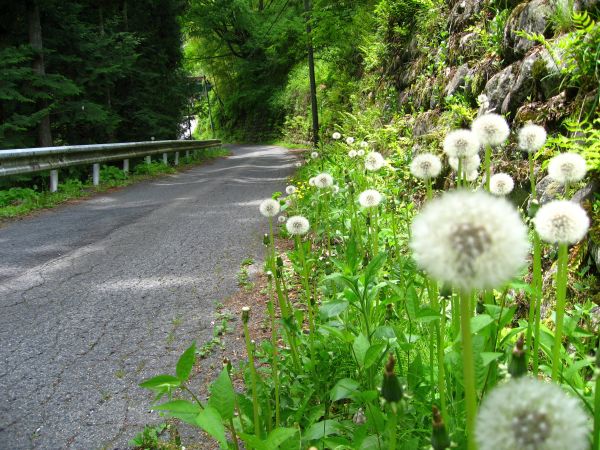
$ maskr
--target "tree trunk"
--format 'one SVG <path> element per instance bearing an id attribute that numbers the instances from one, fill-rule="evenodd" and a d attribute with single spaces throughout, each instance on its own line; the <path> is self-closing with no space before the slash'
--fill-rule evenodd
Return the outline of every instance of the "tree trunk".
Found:
<path id="1" fill-rule="evenodd" d="M 39 7 L 34 0 L 29 0 L 27 4 L 29 42 L 35 53 L 32 66 L 34 72 L 43 77 L 45 76 L 45 66 L 43 53 L 42 32 Z M 38 126 L 37 141 L 38 146 L 47 147 L 52 146 L 52 140 L 49 115 L 45 115 L 41 120 Z M 47 102 L 42 100 L 37 103 L 41 110 L 47 108 Z"/>
<path id="2" fill-rule="evenodd" d="M 311 17 L 310 15 L 311 9 L 310 0 L 304 0 L 304 6 L 306 26 L 307 38 L 308 64 L 309 68 L 310 90 L 311 101 L 312 123 L 313 142 L 314 146 L 317 146 L 319 141 L 319 127 L 316 88 L 316 84 L 314 62 L 314 52 L 311 33 L 312 33 L 310 22 Z"/>

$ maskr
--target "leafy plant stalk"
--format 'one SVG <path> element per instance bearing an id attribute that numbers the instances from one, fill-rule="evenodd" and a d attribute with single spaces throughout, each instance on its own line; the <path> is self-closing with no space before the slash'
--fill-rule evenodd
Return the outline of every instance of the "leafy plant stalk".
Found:
<path id="1" fill-rule="evenodd" d="M 552 352 L 552 381 L 559 382 L 559 372 L 561 361 L 560 350 L 562 346 L 562 339 L 564 318 L 566 302 L 567 270 L 568 264 L 568 248 L 567 244 L 561 243 L 558 249 L 558 255 L 556 279 L 556 306 L 555 315 L 556 321 L 554 341 Z"/>

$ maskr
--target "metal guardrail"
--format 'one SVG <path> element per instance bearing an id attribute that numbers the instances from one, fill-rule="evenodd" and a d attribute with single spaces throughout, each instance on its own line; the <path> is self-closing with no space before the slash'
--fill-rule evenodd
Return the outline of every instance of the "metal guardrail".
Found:
<path id="1" fill-rule="evenodd" d="M 58 186 L 58 169 L 71 166 L 93 164 L 93 185 L 99 185 L 99 167 L 100 163 L 119 160 L 123 160 L 123 171 L 129 171 L 129 158 L 145 157 L 148 164 L 151 160 L 151 155 L 162 154 L 163 162 L 168 163 L 168 153 L 175 153 L 174 162 L 176 166 L 179 162 L 179 153 L 185 151 L 189 157 L 189 152 L 222 145 L 220 140 L 195 141 L 191 140 L 169 140 L 165 141 L 157 141 L 69 146 L 0 150 L 0 176 L 34 173 L 36 172 L 50 170 L 50 191 L 55 192 Z"/>

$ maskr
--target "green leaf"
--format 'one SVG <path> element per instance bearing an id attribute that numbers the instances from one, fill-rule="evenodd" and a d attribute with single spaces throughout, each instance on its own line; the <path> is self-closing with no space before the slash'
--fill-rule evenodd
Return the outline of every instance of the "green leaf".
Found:
<path id="1" fill-rule="evenodd" d="M 481 357 L 482 363 L 484 367 L 488 366 L 492 361 L 496 360 L 504 355 L 503 353 L 495 352 L 482 352 L 478 355 Z"/>
<path id="2" fill-rule="evenodd" d="M 358 363 L 362 367 L 364 363 L 366 353 L 370 346 L 369 342 L 366 336 L 362 333 L 356 337 L 353 344 L 353 350 Z"/>
<path id="3" fill-rule="evenodd" d="M 342 426 L 338 421 L 331 419 L 321 421 L 313 424 L 307 429 L 302 437 L 304 441 L 310 441 L 317 440 L 329 435 L 333 434 L 338 433 L 343 430 Z"/>
<path id="4" fill-rule="evenodd" d="M 365 355 L 364 362 L 364 368 L 369 368 L 380 359 L 382 353 L 386 347 L 386 345 L 382 343 L 377 343 L 370 346 Z"/>
<path id="5" fill-rule="evenodd" d="M 169 416 L 177 418 L 189 424 L 197 426 L 197 417 L 201 410 L 199 405 L 186 400 L 175 400 L 153 407 L 153 408 L 160 411 L 165 411 Z"/>
<path id="6" fill-rule="evenodd" d="M 471 333 L 473 334 L 477 333 L 482 330 L 489 325 L 494 322 L 494 319 L 490 316 L 486 314 L 482 314 L 471 318 L 470 322 L 471 324 Z"/>
<path id="7" fill-rule="evenodd" d="M 405 300 L 406 304 L 406 308 L 409 320 L 415 320 L 417 317 L 419 309 L 419 300 L 418 295 L 415 288 L 411 285 L 407 290 Z"/>
<path id="8" fill-rule="evenodd" d="M 356 381 L 348 378 L 345 378 L 338 381 L 335 386 L 331 389 L 330 394 L 330 398 L 332 402 L 334 402 L 342 399 L 351 398 L 353 393 L 357 392 L 360 384 Z"/>
<path id="9" fill-rule="evenodd" d="M 364 273 L 364 277 L 365 285 L 369 284 L 383 266 L 387 258 L 387 253 L 380 253 L 372 259 L 365 269 Z"/>
<path id="10" fill-rule="evenodd" d="M 195 362 L 196 342 L 194 341 L 190 347 L 182 354 L 178 361 L 176 368 L 176 375 L 182 382 L 187 381 L 191 373 L 193 366 Z"/>
<path id="11" fill-rule="evenodd" d="M 337 316 L 346 310 L 349 306 L 349 302 L 345 300 L 334 300 L 327 302 L 323 303 L 319 309 L 320 314 L 325 318 L 329 318 Z"/>
<path id="12" fill-rule="evenodd" d="M 149 379 L 139 384 L 140 387 L 152 390 L 156 392 L 164 392 L 177 387 L 181 386 L 181 380 L 173 375 L 162 374 Z"/>
<path id="13" fill-rule="evenodd" d="M 226 368 L 224 368 L 216 380 L 211 384 L 210 389 L 211 395 L 208 404 L 213 407 L 219 412 L 222 419 L 227 420 L 233 418 L 235 399 L 235 392 Z"/>
<path id="14" fill-rule="evenodd" d="M 269 435 L 266 441 L 266 449 L 275 449 L 295 435 L 299 431 L 294 428 L 282 428 L 280 427 L 273 430 Z"/>
<path id="15" fill-rule="evenodd" d="M 217 410 L 211 406 L 208 406 L 198 414 L 196 420 L 196 424 L 216 440 L 218 441 L 222 448 L 227 448 L 227 442 L 224 425 L 223 425 L 221 416 Z"/>

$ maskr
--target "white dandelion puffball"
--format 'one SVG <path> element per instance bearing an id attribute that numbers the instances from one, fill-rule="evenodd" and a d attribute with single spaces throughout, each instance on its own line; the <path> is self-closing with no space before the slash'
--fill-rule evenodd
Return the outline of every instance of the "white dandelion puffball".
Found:
<path id="1" fill-rule="evenodd" d="M 312 152 L 311 154 L 311 158 L 314 159 L 315 159 L 319 157 L 319 153 L 317 152 Z"/>
<path id="2" fill-rule="evenodd" d="M 370 189 L 362 192 L 359 196 L 359 202 L 362 207 L 369 208 L 378 206 L 382 200 L 382 195 L 376 190 Z"/>
<path id="3" fill-rule="evenodd" d="M 296 188 L 296 187 L 292 185 L 288 185 L 285 190 L 288 195 L 291 195 L 295 193 L 297 189 Z"/>
<path id="4" fill-rule="evenodd" d="M 309 221 L 305 217 L 301 216 L 292 216 L 287 220 L 286 224 L 286 228 L 290 235 L 304 235 L 309 231 L 310 227 Z"/>
<path id="5" fill-rule="evenodd" d="M 419 266 L 439 281 L 447 283 L 467 292 L 473 289 L 486 289 L 498 287 L 515 276 L 525 264 L 529 249 L 526 227 L 516 209 L 504 198 L 493 196 L 483 191 L 474 191 L 458 190 L 448 192 L 428 203 L 414 220 L 411 227 L 412 233 L 410 244 L 414 258 Z"/>
<path id="6" fill-rule="evenodd" d="M 381 169 L 385 164 L 385 160 L 382 155 L 378 152 L 371 152 L 366 155 L 365 160 L 365 168 L 370 171 L 377 171 Z"/>
<path id="7" fill-rule="evenodd" d="M 360 142 L 360 147 L 364 149 L 368 148 L 369 144 L 367 143 L 369 142 L 363 141 Z"/>
<path id="8" fill-rule="evenodd" d="M 556 200 L 543 205 L 538 211 L 533 220 L 537 232 L 542 240 L 549 243 L 574 244 L 578 242 L 584 237 L 588 230 L 590 222 L 585 210 L 578 204 L 574 202 L 566 200 Z"/>
<path id="9" fill-rule="evenodd" d="M 273 199 L 267 199 L 262 201 L 259 207 L 259 210 L 262 215 L 266 217 L 273 217 L 278 214 L 280 210 L 280 206 L 279 202 Z"/>
<path id="10" fill-rule="evenodd" d="M 477 154 L 480 148 L 480 143 L 478 138 L 474 133 L 469 130 L 460 129 L 449 132 L 446 136 L 443 143 L 443 151 L 450 157 L 468 157 Z"/>
<path id="11" fill-rule="evenodd" d="M 480 94 L 477 98 L 477 100 L 482 109 L 486 111 L 489 109 L 490 103 L 489 98 L 484 94 Z"/>
<path id="12" fill-rule="evenodd" d="M 278 217 L 278 223 L 282 224 L 286 222 L 286 217 L 282 215 Z"/>
<path id="13" fill-rule="evenodd" d="M 465 179 L 466 177 L 466 181 L 471 182 L 475 181 L 479 176 L 479 172 L 476 169 L 466 173 Z"/>
<path id="14" fill-rule="evenodd" d="M 315 186 L 315 177 L 311 177 L 309 180 L 309 182 L 308 182 L 310 186 Z"/>
<path id="15" fill-rule="evenodd" d="M 549 161 L 548 168 L 548 175 L 554 180 L 561 184 L 571 183 L 581 181 L 585 176 L 587 171 L 585 159 L 581 155 L 574 153 L 563 153 L 554 157 Z"/>
<path id="16" fill-rule="evenodd" d="M 518 147 L 522 150 L 532 153 L 542 148 L 546 141 L 547 134 L 545 129 L 541 126 L 529 123 L 521 128 L 518 133 Z"/>
<path id="17" fill-rule="evenodd" d="M 559 386 L 530 378 L 522 377 L 511 381 L 492 390 L 483 400 L 476 419 L 475 439 L 480 450 L 585 450 L 589 449 L 587 418 L 577 399 L 566 394 Z"/>
<path id="18" fill-rule="evenodd" d="M 360 148 L 357 152 L 357 156 L 361 157 L 365 155 L 365 150 L 361 149 Z"/>
<path id="19" fill-rule="evenodd" d="M 357 155 L 357 151 L 353 150 L 351 150 L 348 152 L 348 156 L 351 158 L 355 158 Z"/>
<path id="20" fill-rule="evenodd" d="M 298 168 L 302 167 L 302 163 L 300 162 L 296 162 L 295 165 L 296 168 Z"/>
<path id="21" fill-rule="evenodd" d="M 463 158 L 462 165 L 462 170 L 467 173 L 478 170 L 481 164 L 481 160 L 478 154 L 474 154 L 470 156 Z M 449 157 L 448 162 L 450 166 L 454 171 L 458 171 L 459 162 L 459 158 L 455 157 Z"/>
<path id="22" fill-rule="evenodd" d="M 332 134 L 332 138 L 335 140 L 337 140 L 341 139 L 341 134 L 339 132 L 335 132 Z"/>
<path id="23" fill-rule="evenodd" d="M 514 182 L 513 178 L 509 175 L 505 173 L 498 173 L 491 176 L 490 181 L 490 192 L 495 195 L 501 196 L 508 195 L 514 188 Z"/>
<path id="24" fill-rule="evenodd" d="M 314 185 L 319 188 L 324 189 L 322 188 L 327 188 L 332 186 L 334 181 L 332 176 L 328 173 L 323 172 L 317 175 L 314 179 Z"/>
<path id="25" fill-rule="evenodd" d="M 441 160 L 435 155 L 426 153 L 415 156 L 410 165 L 410 173 L 417 178 L 426 180 L 437 177 L 440 174 L 442 166 Z"/>
<path id="26" fill-rule="evenodd" d="M 354 137 L 347 137 L 346 139 L 346 143 L 349 145 L 352 145 L 353 144 L 355 140 Z"/>
<path id="27" fill-rule="evenodd" d="M 480 142 L 484 145 L 489 145 L 493 147 L 500 145 L 505 142 L 509 135 L 510 131 L 508 124 L 503 116 L 493 113 L 489 113 L 481 116 L 474 120 L 471 126 L 472 131 L 476 134 Z"/>

